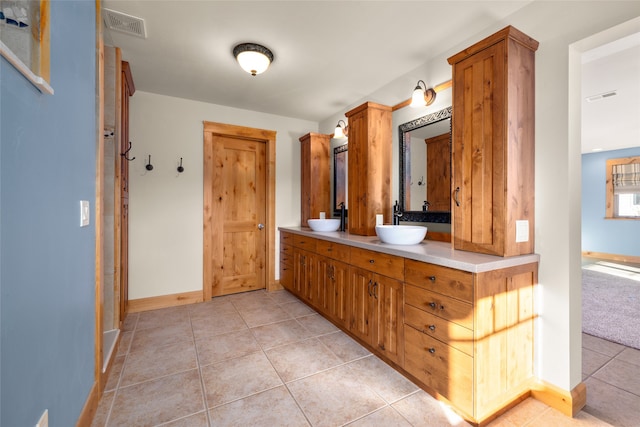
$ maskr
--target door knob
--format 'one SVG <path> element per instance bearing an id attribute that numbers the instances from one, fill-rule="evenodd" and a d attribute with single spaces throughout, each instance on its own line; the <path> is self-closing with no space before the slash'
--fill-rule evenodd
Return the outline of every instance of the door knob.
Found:
<path id="1" fill-rule="evenodd" d="M 260 230 L 264 229 L 264 224 L 260 223 L 258 225 L 258 229 Z"/>

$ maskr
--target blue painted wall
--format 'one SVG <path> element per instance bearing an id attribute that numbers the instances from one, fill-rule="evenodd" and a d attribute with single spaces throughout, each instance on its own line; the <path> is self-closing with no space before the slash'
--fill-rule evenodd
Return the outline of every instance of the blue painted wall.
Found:
<path id="1" fill-rule="evenodd" d="M 0 58 L 0 339 L 0 426 L 34 426 L 45 409 L 49 409 L 49 426 L 66 427 L 75 425 L 94 381 L 95 276 L 95 214 L 96 130 L 95 1 L 51 1 L 51 84 L 55 91 L 54 96 L 42 94 L 7 62 Z M 79 200 L 90 200 L 92 221 L 89 227 L 79 228 Z"/>
<path id="2" fill-rule="evenodd" d="M 603 253 L 634 256 L 640 256 L 640 220 L 605 220 L 606 186 L 606 163 L 607 159 L 635 156 L 640 156 L 640 147 L 633 148 L 585 154 L 582 155 L 582 251 L 602 252 Z"/>

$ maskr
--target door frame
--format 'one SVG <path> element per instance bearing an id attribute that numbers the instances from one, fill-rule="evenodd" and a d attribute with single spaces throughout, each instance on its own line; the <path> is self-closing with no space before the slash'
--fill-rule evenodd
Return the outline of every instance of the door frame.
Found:
<path id="1" fill-rule="evenodd" d="M 267 230 L 265 254 L 265 287 L 268 292 L 281 288 L 275 281 L 275 149 L 276 131 L 212 122 L 203 121 L 203 256 L 203 300 L 208 302 L 212 297 L 211 280 L 213 276 L 212 265 L 208 260 L 212 258 L 213 245 L 211 233 L 213 218 L 213 193 L 211 184 L 213 179 L 214 167 L 212 136 L 217 135 L 257 141 L 265 144 L 266 190 L 266 226 Z"/>

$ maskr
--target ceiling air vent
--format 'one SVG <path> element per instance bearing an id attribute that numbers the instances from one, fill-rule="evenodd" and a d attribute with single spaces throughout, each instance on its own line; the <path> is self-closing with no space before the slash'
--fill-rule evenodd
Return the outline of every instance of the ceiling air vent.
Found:
<path id="1" fill-rule="evenodd" d="M 617 95 L 617 90 L 612 90 L 614 91 L 611 91 L 595 95 L 587 97 L 586 100 L 589 102 L 593 102 L 606 98 Z"/>
<path id="2" fill-rule="evenodd" d="M 103 17 L 105 24 L 108 29 L 124 33 L 141 38 L 146 38 L 146 31 L 144 23 L 144 19 L 136 17 L 112 10 L 108 9 L 103 9 Z"/>

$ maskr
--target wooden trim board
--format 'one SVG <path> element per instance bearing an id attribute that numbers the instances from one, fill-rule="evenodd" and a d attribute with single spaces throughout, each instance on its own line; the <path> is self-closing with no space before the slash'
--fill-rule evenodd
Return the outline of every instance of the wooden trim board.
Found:
<path id="1" fill-rule="evenodd" d="M 203 292 L 200 290 L 196 291 L 159 296 L 129 300 L 128 303 L 128 313 L 140 312 L 177 306 L 196 303 L 203 301 Z"/>
<path id="2" fill-rule="evenodd" d="M 587 394 L 586 384 L 583 382 L 580 383 L 570 391 L 564 390 L 558 387 L 540 380 L 532 382 L 531 389 L 531 394 L 535 399 L 539 400 L 553 408 L 558 410 L 568 417 L 575 417 L 586 404 Z"/>
<path id="3" fill-rule="evenodd" d="M 621 262 L 635 263 L 640 264 L 640 256 L 636 256 L 615 254 L 587 251 L 583 251 L 582 254 L 583 257 L 592 258 L 597 258 L 605 260 Z"/>

